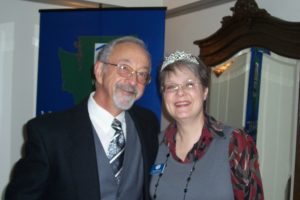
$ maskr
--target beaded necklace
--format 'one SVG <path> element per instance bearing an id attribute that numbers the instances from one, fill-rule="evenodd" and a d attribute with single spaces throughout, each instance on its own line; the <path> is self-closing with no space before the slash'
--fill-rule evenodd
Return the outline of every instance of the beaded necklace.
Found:
<path id="1" fill-rule="evenodd" d="M 197 163 L 198 159 L 195 158 L 193 162 L 193 166 L 192 167 L 189 171 L 188 177 L 187 177 L 185 186 L 184 191 L 183 189 L 184 195 L 183 200 L 185 200 L 187 191 L 188 191 L 188 187 L 193 173 L 194 172 L 196 163 Z M 160 180 L 163 175 L 163 171 L 161 172 L 160 172 L 156 183 L 155 186 L 153 198 L 155 200 L 157 196 L 156 194 L 159 184 Z M 165 169 L 163 170 L 166 170 L 169 157 L 170 157 L 170 153 L 167 153 L 166 155 L 166 159 L 164 163 Z"/>

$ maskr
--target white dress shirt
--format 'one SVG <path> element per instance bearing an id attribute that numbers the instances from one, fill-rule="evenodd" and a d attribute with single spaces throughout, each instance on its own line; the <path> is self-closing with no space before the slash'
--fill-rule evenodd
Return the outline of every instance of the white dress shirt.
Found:
<path id="1" fill-rule="evenodd" d="M 93 97 L 95 92 L 92 92 L 89 97 L 88 102 L 88 110 L 89 116 L 94 127 L 105 151 L 106 155 L 108 155 L 108 147 L 115 133 L 115 131 L 111 126 L 112 123 L 114 118 L 116 118 L 120 121 L 122 125 L 122 129 L 126 140 L 126 130 L 125 113 L 124 111 L 119 114 L 119 115 L 115 117 L 112 115 L 106 110 L 96 103 L 96 102 Z"/>

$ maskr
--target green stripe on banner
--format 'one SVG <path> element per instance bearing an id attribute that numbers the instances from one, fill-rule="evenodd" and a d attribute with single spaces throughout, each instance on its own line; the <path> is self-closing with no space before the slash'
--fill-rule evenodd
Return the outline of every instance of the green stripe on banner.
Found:
<path id="1" fill-rule="evenodd" d="M 161 115 L 161 99 L 157 79 L 159 67 L 163 59 L 164 53 L 165 17 L 165 8 L 110 8 L 106 9 L 96 9 L 44 10 L 40 11 L 40 36 L 38 70 L 38 79 L 36 115 L 40 115 L 45 113 L 59 111 L 72 107 L 80 102 L 87 97 L 93 89 L 92 78 L 93 65 L 95 60 L 95 56 L 101 47 L 111 40 L 121 36 L 130 35 L 136 36 L 144 41 L 151 55 L 152 62 L 151 83 L 146 86 L 144 94 L 136 103 L 141 106 L 152 110 L 160 121 Z"/>

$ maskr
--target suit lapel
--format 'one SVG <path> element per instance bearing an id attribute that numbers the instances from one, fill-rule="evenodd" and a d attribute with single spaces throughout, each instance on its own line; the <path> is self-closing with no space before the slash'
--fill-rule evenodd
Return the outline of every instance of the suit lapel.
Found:
<path id="1" fill-rule="evenodd" d="M 138 133 L 138 137 L 140 141 L 141 145 L 143 158 L 144 164 L 145 165 L 147 161 L 146 157 L 147 155 L 146 150 L 148 149 L 144 147 L 146 146 L 145 145 L 146 141 L 144 141 L 143 132 L 143 127 L 141 127 L 142 125 L 138 120 L 132 111 L 131 110 L 129 111 L 130 117 L 131 117 L 133 121 L 135 126 Z"/>
<path id="2" fill-rule="evenodd" d="M 149 173 L 151 165 L 149 164 L 154 163 L 158 147 L 158 139 L 156 138 L 156 134 L 158 134 L 159 130 L 158 122 L 155 117 L 154 114 L 152 114 L 146 111 L 145 110 L 135 106 L 133 106 L 129 111 L 129 113 L 134 122 L 135 126 L 137 130 L 139 139 L 141 144 L 144 167 L 144 198 L 147 199 L 149 198 L 149 183 L 150 173 Z"/>
<path id="3" fill-rule="evenodd" d="M 149 164 L 148 159 L 148 154 L 147 149 L 148 151 L 147 141 L 145 141 L 145 136 L 144 138 L 143 134 L 148 134 L 146 133 L 146 129 L 147 128 L 143 127 L 143 123 L 140 123 L 140 119 L 136 116 L 134 110 L 132 109 L 128 111 L 135 125 L 136 129 L 138 133 L 138 137 L 140 141 L 141 147 L 142 156 L 143 162 L 143 175 L 144 179 L 143 183 L 143 190 L 144 198 L 148 197 L 147 196 L 148 191 L 149 187 L 148 182 L 149 182 L 148 175 L 149 177 L 148 168 Z"/>
<path id="4" fill-rule="evenodd" d="M 78 199 L 100 200 L 100 188 L 98 174 L 96 156 L 94 140 L 92 130 L 92 125 L 88 114 L 87 107 L 87 103 L 86 101 L 74 109 L 73 118 L 73 125 L 71 126 L 70 133 L 71 146 L 70 151 L 70 160 L 73 177 Z"/>

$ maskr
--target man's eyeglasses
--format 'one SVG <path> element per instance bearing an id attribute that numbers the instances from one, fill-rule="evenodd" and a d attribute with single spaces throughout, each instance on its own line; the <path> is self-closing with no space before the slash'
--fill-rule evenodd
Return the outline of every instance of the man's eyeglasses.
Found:
<path id="1" fill-rule="evenodd" d="M 163 86 L 162 87 L 162 91 L 166 93 L 176 93 L 181 89 L 185 91 L 192 91 L 201 83 L 192 80 L 190 79 L 185 82 L 186 83 L 181 84 L 169 83 L 171 84 L 166 84 Z"/>
<path id="2" fill-rule="evenodd" d="M 137 82 L 144 85 L 149 84 L 151 80 L 151 76 L 149 72 L 147 71 L 136 71 L 132 69 L 132 67 L 126 64 L 120 64 L 122 63 L 117 64 L 100 61 L 103 63 L 108 65 L 115 66 L 117 69 L 117 73 L 121 76 L 125 78 L 130 78 L 134 75 L 132 74 L 136 74 L 137 80 Z"/>

